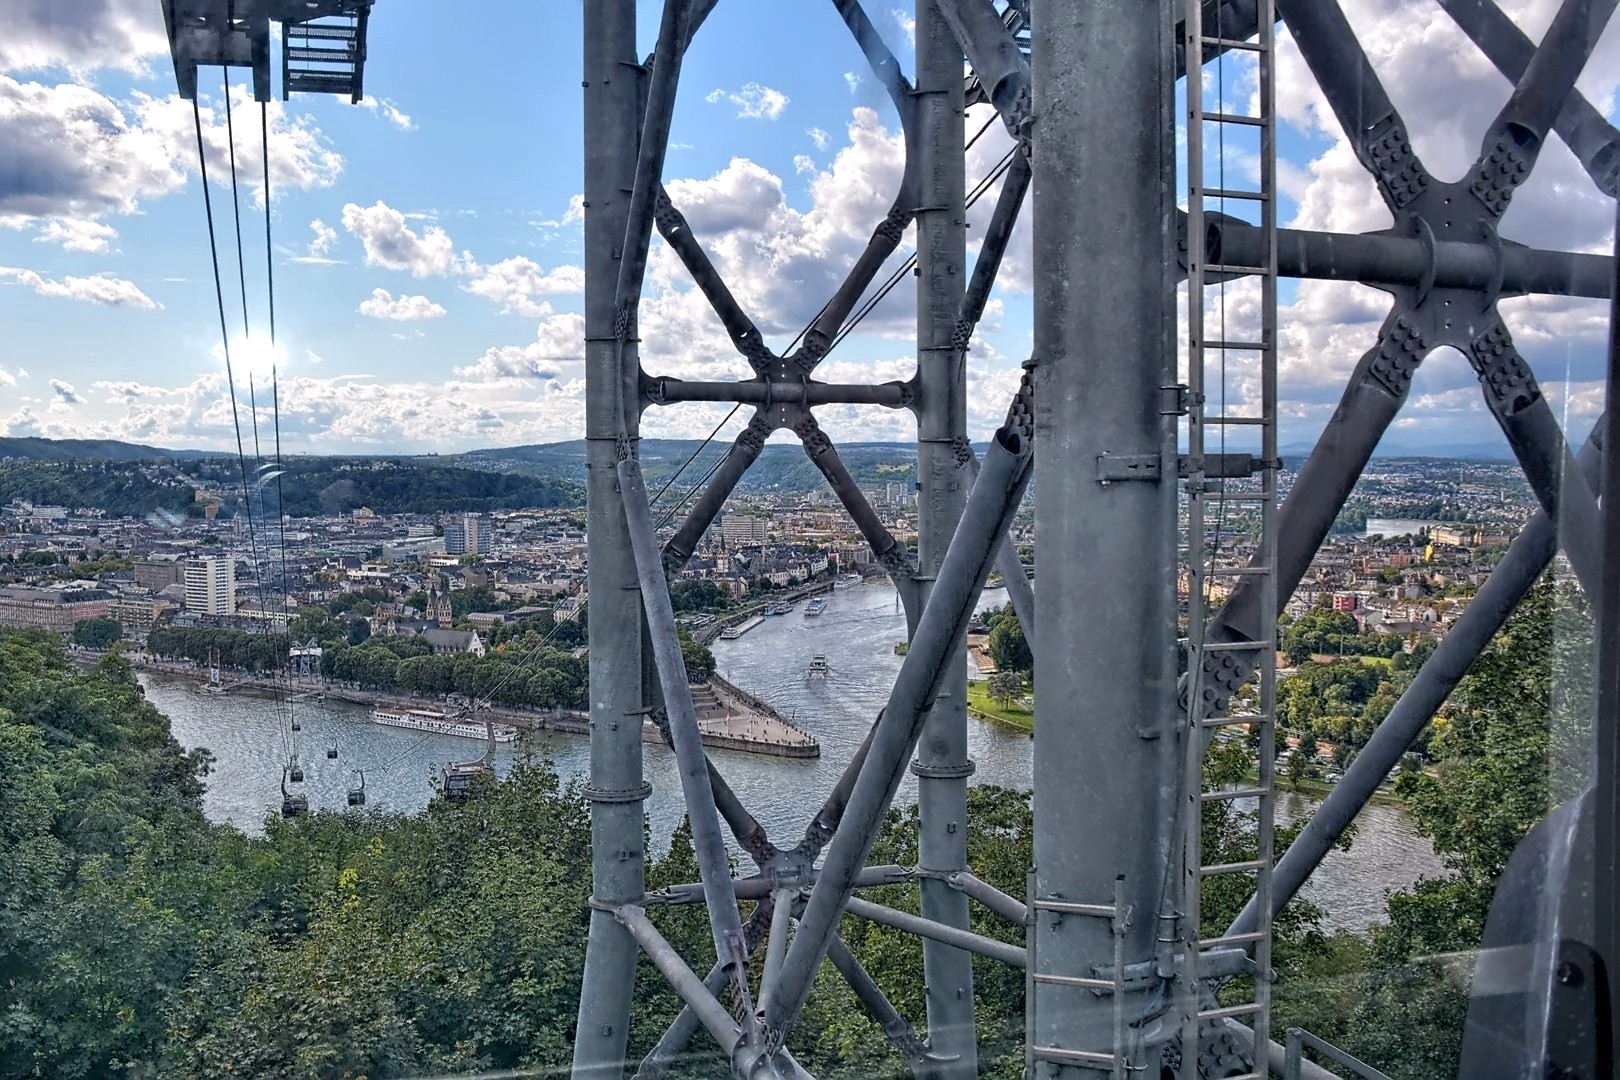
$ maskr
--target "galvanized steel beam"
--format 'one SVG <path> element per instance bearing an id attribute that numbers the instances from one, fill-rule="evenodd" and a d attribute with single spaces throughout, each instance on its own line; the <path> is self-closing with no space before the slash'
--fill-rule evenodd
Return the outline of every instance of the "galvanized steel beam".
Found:
<path id="1" fill-rule="evenodd" d="M 1107 480 L 1099 459 L 1122 454 L 1163 463 L 1176 460 L 1175 430 L 1162 410 L 1163 388 L 1175 382 L 1173 77 L 1173 5 L 1097 0 L 1081 20 L 1064 0 L 1031 0 L 1034 35 L 1034 405 L 1040 470 L 1034 513 L 1038 559 L 1034 784 L 1036 896 L 1108 906 L 1122 874 L 1131 917 L 1124 948 L 1130 961 L 1152 958 L 1173 842 L 1171 823 L 1178 762 L 1173 715 L 1176 492 L 1173 467 L 1151 480 Z M 1113 1055 L 1116 1002 L 1063 986 L 1035 983 L 1026 1002 L 1033 1044 Z M 1033 930 L 1038 975 L 1086 978 L 1115 952 L 1110 919 L 1040 914 Z M 1123 1003 L 1129 1015 L 1142 1013 L 1147 995 L 1132 990 Z"/>
<path id="2" fill-rule="evenodd" d="M 588 6 L 584 14 L 584 142 L 587 497 L 589 681 L 591 755 L 586 795 L 591 801 L 592 897 L 585 968 L 581 986 L 572 1075 L 577 1080 L 618 1080 L 622 1077 L 636 970 L 637 944 L 609 909 L 637 901 L 644 892 L 643 800 L 650 791 L 642 772 L 640 619 L 635 570 L 615 469 L 618 443 L 634 384 L 622 377 L 615 331 L 618 244 L 622 243 L 634 170 L 639 93 L 635 76 L 635 5 L 633 0 L 605 0 Z"/>
<path id="3" fill-rule="evenodd" d="M 917 418 L 917 570 L 924 602 L 956 528 L 972 475 L 965 466 L 971 454 L 966 433 L 966 343 L 958 339 L 959 322 L 969 299 L 964 293 L 966 265 L 963 54 L 936 3 L 924 1 L 915 9 L 917 146 L 920 197 L 917 215 L 917 368 L 913 409 Z M 919 863 L 933 871 L 966 870 L 967 778 L 974 769 L 967 747 L 965 643 L 959 643 L 947 660 L 948 672 L 927 717 L 912 768 L 918 777 Z M 972 960 L 969 952 L 936 938 L 923 941 L 924 981 L 930 1047 L 944 1059 L 932 1072 L 945 1080 L 973 1080 L 978 1074 Z M 920 881 L 922 916 L 966 933 L 970 924 L 967 898 L 937 879 L 925 878 Z"/>

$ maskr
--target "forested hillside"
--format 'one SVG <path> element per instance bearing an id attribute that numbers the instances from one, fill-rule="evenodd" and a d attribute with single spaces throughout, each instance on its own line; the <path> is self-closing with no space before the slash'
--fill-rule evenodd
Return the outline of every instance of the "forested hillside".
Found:
<path id="1" fill-rule="evenodd" d="M 96 508 L 111 516 L 139 516 L 160 509 L 184 514 L 194 504 L 194 489 L 172 469 L 158 464 L 107 461 L 61 462 L 12 460 L 0 462 L 0 505 L 19 498 L 36 504 Z"/>

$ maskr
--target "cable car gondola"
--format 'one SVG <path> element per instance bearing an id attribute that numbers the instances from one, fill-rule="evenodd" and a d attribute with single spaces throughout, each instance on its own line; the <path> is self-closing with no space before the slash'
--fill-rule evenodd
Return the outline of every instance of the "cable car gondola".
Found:
<path id="1" fill-rule="evenodd" d="M 495 744 L 493 726 L 486 713 L 485 719 L 486 745 L 485 753 L 479 758 L 469 762 L 447 764 L 442 771 L 440 781 L 440 791 L 447 800 L 458 805 L 465 804 L 471 796 L 474 781 L 480 775 L 492 772 Z M 476 714 L 478 704 L 475 698 L 473 709 Z"/>
<path id="2" fill-rule="evenodd" d="M 328 748 L 326 752 L 326 756 L 328 760 L 335 760 L 338 756 L 338 747 L 334 745 Z"/>
<path id="3" fill-rule="evenodd" d="M 289 762 L 285 771 L 287 779 L 294 783 L 301 783 L 305 780 L 303 768 L 297 763 L 296 757 Z"/>
<path id="4" fill-rule="evenodd" d="M 290 778 L 294 783 L 302 779 L 301 771 L 292 766 L 284 767 L 281 788 L 283 797 L 281 811 L 283 818 L 288 820 L 308 814 L 309 805 L 307 796 L 289 792 L 287 786 Z"/>
<path id="5" fill-rule="evenodd" d="M 355 776 L 358 781 L 357 787 L 353 782 L 347 792 L 347 801 L 349 806 L 357 806 L 364 805 L 366 801 L 365 782 L 363 770 L 355 770 Z"/>

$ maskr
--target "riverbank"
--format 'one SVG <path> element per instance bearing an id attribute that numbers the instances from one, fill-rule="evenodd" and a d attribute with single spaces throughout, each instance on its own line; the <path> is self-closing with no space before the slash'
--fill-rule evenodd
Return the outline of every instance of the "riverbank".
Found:
<path id="1" fill-rule="evenodd" d="M 751 703 L 757 701 L 726 684 L 715 693 L 722 707 L 699 719 L 700 736 L 705 747 L 766 756 L 803 759 L 820 757 L 819 741 L 766 707 L 756 709 Z M 218 698 L 244 691 L 268 694 L 290 691 L 295 698 L 321 697 L 373 708 L 381 702 L 402 703 L 409 707 L 436 708 L 444 703 L 438 700 L 362 689 L 318 679 L 299 679 L 288 682 L 234 672 L 222 677 L 223 689 Z M 590 734 L 590 717 L 585 711 L 561 709 L 534 709 L 488 705 L 481 710 L 492 719 L 530 730 L 552 731 L 585 736 Z M 147 659 L 133 664 L 136 670 L 156 672 L 207 685 L 207 669 L 191 665 Z M 642 742 L 662 744 L 662 733 L 651 721 L 642 721 Z"/>
<path id="2" fill-rule="evenodd" d="M 968 683 L 967 694 L 967 707 L 969 715 L 979 720 L 1002 725 L 1032 735 L 1034 724 L 1033 712 L 1017 700 L 1004 706 L 990 698 L 987 680 L 973 680 Z"/>
<path id="3" fill-rule="evenodd" d="M 785 602 L 794 602 L 811 596 L 830 593 L 834 587 L 831 581 L 816 581 L 790 589 L 763 594 L 759 600 L 717 616 L 714 621 L 700 628 L 691 635 L 698 644 L 708 645 L 714 642 L 724 630 L 739 625 L 757 616 L 762 616 L 769 607 Z"/>

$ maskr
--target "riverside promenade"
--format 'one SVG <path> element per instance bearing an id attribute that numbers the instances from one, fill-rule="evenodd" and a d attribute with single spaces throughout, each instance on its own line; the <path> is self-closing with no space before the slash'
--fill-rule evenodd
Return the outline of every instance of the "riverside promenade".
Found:
<path id="1" fill-rule="evenodd" d="M 715 682 L 692 686 L 703 745 L 712 749 L 796 759 L 819 758 L 819 741 L 777 714 L 769 707 L 716 678 Z M 435 698 L 409 697 L 394 693 L 373 691 L 325 679 L 277 679 L 236 671 L 222 671 L 223 699 L 236 692 L 288 693 L 300 699 L 322 697 L 371 707 L 382 701 L 423 708 L 439 708 L 445 703 Z M 480 710 L 491 718 L 525 729 L 590 735 L 589 714 L 580 710 L 490 706 Z M 207 684 L 207 666 L 132 656 L 135 670 L 157 672 Z M 664 740 L 656 724 L 643 720 L 642 742 L 660 745 Z"/>

